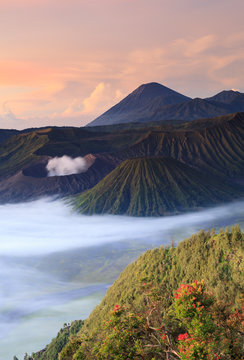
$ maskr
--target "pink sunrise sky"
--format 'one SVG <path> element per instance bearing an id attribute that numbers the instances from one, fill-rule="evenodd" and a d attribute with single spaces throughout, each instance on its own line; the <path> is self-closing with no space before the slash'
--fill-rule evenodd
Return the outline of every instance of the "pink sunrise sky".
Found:
<path id="1" fill-rule="evenodd" d="M 234 89 L 244 92 L 244 0 L 238 0 L 5 0 L 0 0 L 0 128 L 14 128 L 21 129 L 32 126 L 65 125 L 83 126 L 108 109 L 141 84 L 153 81 L 158 82 L 191 97 L 204 97 L 211 96 L 224 89 Z"/>

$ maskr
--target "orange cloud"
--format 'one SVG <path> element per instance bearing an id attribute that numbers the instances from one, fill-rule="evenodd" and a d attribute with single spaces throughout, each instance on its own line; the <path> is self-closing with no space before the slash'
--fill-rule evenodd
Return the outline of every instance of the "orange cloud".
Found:
<path id="1" fill-rule="evenodd" d="M 76 117 L 81 115 L 83 116 L 87 115 L 94 116 L 98 115 L 103 112 L 108 108 L 113 105 L 122 98 L 122 94 L 120 90 L 112 88 L 110 84 L 105 84 L 104 82 L 100 82 L 95 88 L 90 95 L 82 100 L 80 99 L 74 99 L 60 116 L 65 117 Z M 59 116 L 58 114 L 55 114 L 55 118 Z"/>
<path id="2" fill-rule="evenodd" d="M 133 48 L 130 52 L 122 49 L 118 52 L 97 50 L 87 52 L 81 57 L 73 61 L 63 60 L 56 67 L 54 62 L 50 62 L 52 66 L 35 62 L 14 61 L 10 62 L 0 61 L 0 105 L 7 101 L 9 109 L 18 117 L 32 117 L 43 116 L 62 121 L 66 118 L 73 118 L 78 117 L 91 120 L 109 108 L 142 83 L 153 81 L 157 81 L 186 94 L 192 96 L 207 96 L 224 88 L 243 88 L 243 81 L 244 51 L 242 47 L 242 34 L 232 34 L 228 39 L 210 34 L 198 37 L 181 38 L 159 46 Z M 231 38 L 235 40 L 231 43 Z"/>

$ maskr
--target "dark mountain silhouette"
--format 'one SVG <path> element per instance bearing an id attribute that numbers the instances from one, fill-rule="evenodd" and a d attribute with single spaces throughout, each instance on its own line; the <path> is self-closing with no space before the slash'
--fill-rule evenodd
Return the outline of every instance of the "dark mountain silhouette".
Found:
<path id="1" fill-rule="evenodd" d="M 217 103 L 208 101 L 200 98 L 196 98 L 180 104 L 176 104 L 162 107 L 158 107 L 158 108 L 152 116 L 151 119 L 153 121 L 158 121 L 159 119 L 164 120 L 175 120 L 175 119 L 188 121 L 190 120 L 194 120 L 202 118 L 208 118 L 212 117 L 226 114 L 230 112 L 227 106 L 222 104 Z"/>
<path id="2" fill-rule="evenodd" d="M 223 91 L 216 95 L 205 99 L 198 98 L 192 99 L 176 92 L 162 85 L 155 83 L 151 83 L 142 85 L 117 104 L 87 125 L 90 126 L 99 126 L 120 124 L 138 122 L 140 123 L 152 121 L 173 120 L 179 120 L 190 121 L 203 118 L 208 118 L 238 112 L 244 111 L 244 94 L 237 91 Z"/>
<path id="3" fill-rule="evenodd" d="M 204 99 L 208 101 L 217 102 L 223 104 L 234 105 L 240 103 L 243 107 L 244 105 L 244 94 L 239 92 L 240 91 L 228 90 L 224 90 L 214 96 Z"/>
<path id="4" fill-rule="evenodd" d="M 89 126 L 104 125 L 108 125 L 121 123 L 143 121 L 151 119 L 153 113 L 160 107 L 173 104 L 178 104 L 189 100 L 190 98 L 172 90 L 160 84 L 156 83 L 148 83 L 140 86 L 125 98 L 102 115 L 87 125 Z"/>

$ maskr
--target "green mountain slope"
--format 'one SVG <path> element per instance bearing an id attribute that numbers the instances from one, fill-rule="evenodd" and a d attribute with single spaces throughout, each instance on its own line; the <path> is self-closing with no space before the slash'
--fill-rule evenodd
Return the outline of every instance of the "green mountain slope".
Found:
<path id="1" fill-rule="evenodd" d="M 187 123 L 171 130 L 162 130 L 152 131 L 146 135 L 144 139 L 140 141 L 116 155 L 122 159 L 126 159 L 134 157 L 155 156 L 162 156 L 171 157 L 210 174 L 216 174 L 219 176 L 226 176 L 237 181 L 243 181 L 244 167 L 244 113 L 237 113 L 229 116 L 225 116 L 217 118 L 193 121 L 193 123 Z"/>
<path id="2" fill-rule="evenodd" d="M 94 187 L 78 196 L 74 200 L 75 208 L 82 213 L 91 214 L 101 214 L 105 213 L 112 214 L 124 214 L 136 216 L 157 216 L 170 214 L 215 204 L 224 201 L 229 201 L 244 194 L 238 187 L 232 186 L 219 181 L 215 178 L 207 176 L 188 166 L 180 162 L 170 158 L 139 158 L 135 159 L 126 160 L 102 180 Z"/>
<path id="3" fill-rule="evenodd" d="M 14 174 L 25 166 L 30 164 L 38 158 L 35 154 L 36 151 L 43 146 L 48 142 L 48 138 L 46 130 L 41 131 L 35 131 L 30 133 L 26 133 L 12 136 L 11 138 L 4 142 L 0 144 L 0 178 L 8 177 Z"/>
<path id="4" fill-rule="evenodd" d="M 164 247 L 149 250 L 127 267 L 109 290 L 99 306 L 93 311 L 76 337 L 72 337 L 59 355 L 59 360 L 77 360 L 102 359 L 91 354 L 94 348 L 99 348 L 108 325 L 108 320 L 115 305 L 123 306 L 130 317 L 131 312 L 139 314 L 148 304 L 148 295 L 143 290 L 144 284 L 154 291 L 149 295 L 156 299 L 160 298 L 160 310 L 157 315 L 161 322 L 168 321 L 173 327 L 177 335 L 183 329 L 179 329 L 179 322 L 174 320 L 172 316 L 173 309 L 172 305 L 174 293 L 181 284 L 190 283 L 204 279 L 208 289 L 212 292 L 220 306 L 224 309 L 229 306 L 235 308 L 243 291 L 244 285 L 243 269 L 244 249 L 244 235 L 236 225 L 231 232 L 227 229 L 217 234 L 202 231 L 183 241 L 177 247 L 163 248 Z M 153 339 L 149 331 L 149 338 L 145 339 L 142 332 L 137 333 L 135 341 L 142 347 L 147 347 Z M 43 360 L 48 358 L 33 354 L 31 359 Z M 125 359 L 122 354 L 118 359 Z M 112 360 L 117 357 L 107 357 Z M 160 356 L 154 359 L 165 358 Z M 145 359 L 155 358 L 152 356 Z M 113 334 L 113 328 L 110 333 Z M 223 359 L 231 359 L 227 357 Z"/>
<path id="5" fill-rule="evenodd" d="M 147 251 L 136 261 L 128 266 L 121 274 L 119 278 L 109 290 L 101 303 L 92 313 L 86 323 L 86 329 L 94 329 L 100 326 L 101 322 L 108 317 L 109 310 L 116 304 L 128 304 L 132 301 L 138 304 L 143 301 L 143 295 L 140 290 L 140 285 L 141 281 L 152 282 L 157 286 L 162 286 L 165 290 L 165 294 L 173 294 L 181 282 L 192 282 L 198 280 L 204 279 L 217 298 L 224 301 L 234 301 L 242 292 L 244 288 L 243 266 L 244 256 L 244 233 L 241 233 L 237 226 L 231 233 L 225 232 L 215 235 L 203 231 L 183 241 L 175 248 L 166 249 L 162 247 Z M 171 299 L 166 297 L 165 302 L 166 307 L 171 303 Z"/>

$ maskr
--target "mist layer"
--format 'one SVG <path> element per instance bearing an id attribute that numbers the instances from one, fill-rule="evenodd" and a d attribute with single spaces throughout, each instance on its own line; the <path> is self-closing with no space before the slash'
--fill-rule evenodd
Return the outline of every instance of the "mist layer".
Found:
<path id="1" fill-rule="evenodd" d="M 172 236 L 177 240 L 181 240 L 185 237 L 203 228 L 208 229 L 214 227 L 230 225 L 244 220 L 244 203 L 243 201 L 212 208 L 207 210 L 180 215 L 157 218 L 139 218 L 124 216 L 101 215 L 91 216 L 87 216 L 74 213 L 63 201 L 53 201 L 47 199 L 28 203 L 0 205 L 0 251 L 1 255 L 14 256 L 39 255 L 85 247 L 100 245 L 120 241 L 127 241 L 138 240 L 142 241 L 167 243 Z"/>

